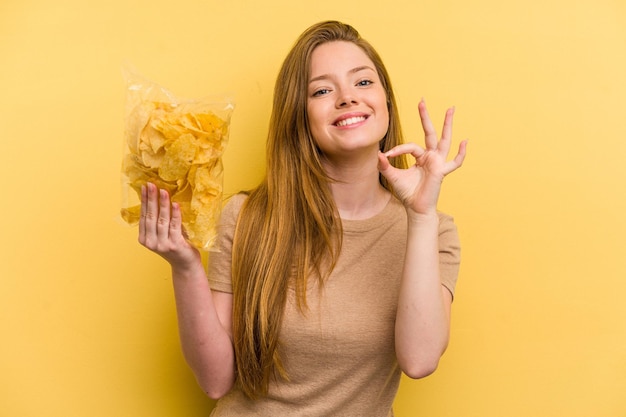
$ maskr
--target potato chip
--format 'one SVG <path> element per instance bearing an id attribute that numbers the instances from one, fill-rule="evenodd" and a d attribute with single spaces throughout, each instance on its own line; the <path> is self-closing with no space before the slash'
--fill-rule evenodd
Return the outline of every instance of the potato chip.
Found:
<path id="1" fill-rule="evenodd" d="M 196 138 L 191 134 L 185 133 L 165 146 L 165 153 L 158 168 L 159 177 L 167 181 L 175 181 L 180 178 L 183 178 L 189 170 L 196 154 L 197 149 Z"/>
<path id="2" fill-rule="evenodd" d="M 130 207 L 121 209 L 121 215 L 122 217 L 127 223 L 132 224 L 139 222 L 141 206 L 139 205 L 138 205 Z"/>
<path id="3" fill-rule="evenodd" d="M 128 224 L 137 224 L 140 214 L 140 187 L 148 182 L 168 191 L 172 200 L 181 206 L 184 229 L 191 244 L 202 249 L 209 249 L 215 238 L 217 221 L 221 212 L 223 171 L 221 159 L 228 139 L 230 116 L 234 105 L 228 101 L 190 101 L 178 102 L 167 90 L 132 74 L 127 94 L 128 108 L 125 123 L 126 148 L 122 163 L 123 197 L 121 216 Z"/>

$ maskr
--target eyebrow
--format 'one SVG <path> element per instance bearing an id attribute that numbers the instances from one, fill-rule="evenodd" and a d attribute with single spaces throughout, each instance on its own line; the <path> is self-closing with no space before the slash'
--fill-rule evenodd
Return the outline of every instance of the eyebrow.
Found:
<path id="1" fill-rule="evenodd" d="M 359 66 L 354 68 L 347 72 L 350 74 L 352 74 L 365 70 L 370 70 L 374 72 L 376 72 L 372 67 L 365 65 L 361 66 Z M 309 83 L 330 78 L 330 74 L 325 74 L 309 79 Z"/>

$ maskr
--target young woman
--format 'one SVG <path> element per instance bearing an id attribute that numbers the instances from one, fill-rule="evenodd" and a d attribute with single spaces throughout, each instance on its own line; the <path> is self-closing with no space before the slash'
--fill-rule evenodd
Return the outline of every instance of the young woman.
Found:
<path id="1" fill-rule="evenodd" d="M 447 159 L 451 144 L 453 108 L 446 112 L 442 134 L 438 139 L 422 100 L 417 106 L 425 134 L 425 148 L 414 143 L 403 143 L 396 103 L 387 72 L 377 52 L 350 26 L 333 20 L 313 25 L 302 34 L 286 58 L 277 79 L 267 145 L 267 174 L 259 187 L 231 198 L 222 213 L 218 246 L 210 255 L 208 281 L 198 252 L 184 240 L 179 206 L 170 202 L 168 194 L 149 183 L 143 188 L 139 241 L 171 264 L 183 351 L 202 388 L 211 398 L 220 398 L 213 416 L 393 416 L 392 405 L 402 372 L 415 379 L 433 373 L 448 343 L 452 296 L 457 278 L 460 250 L 457 233 L 452 218 L 436 210 L 443 177 L 460 167 L 465 155 L 465 141 L 452 161 Z"/>

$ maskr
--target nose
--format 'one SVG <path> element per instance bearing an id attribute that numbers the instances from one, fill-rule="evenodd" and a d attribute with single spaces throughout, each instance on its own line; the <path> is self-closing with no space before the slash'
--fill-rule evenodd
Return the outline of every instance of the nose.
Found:
<path id="1" fill-rule="evenodd" d="M 348 107 L 357 104 L 357 100 L 353 92 L 348 89 L 341 89 L 338 95 L 336 104 L 337 108 Z"/>

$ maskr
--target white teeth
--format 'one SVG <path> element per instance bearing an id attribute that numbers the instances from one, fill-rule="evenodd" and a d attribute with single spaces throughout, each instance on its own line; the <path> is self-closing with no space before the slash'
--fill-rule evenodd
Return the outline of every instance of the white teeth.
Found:
<path id="1" fill-rule="evenodd" d="M 349 125 L 360 122 L 365 120 L 367 119 L 363 116 L 358 116 L 360 117 L 353 117 L 346 119 L 340 121 L 336 123 L 336 125 L 341 127 Z"/>

